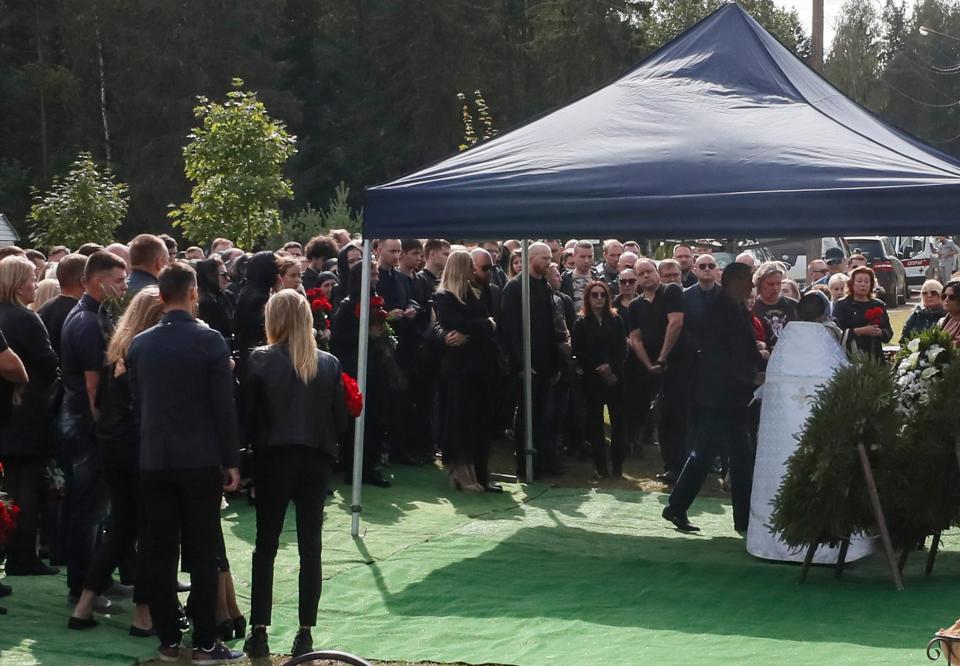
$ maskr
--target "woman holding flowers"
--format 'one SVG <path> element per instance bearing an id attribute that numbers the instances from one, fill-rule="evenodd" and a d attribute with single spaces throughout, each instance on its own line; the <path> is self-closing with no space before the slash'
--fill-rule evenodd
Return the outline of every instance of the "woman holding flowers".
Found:
<path id="1" fill-rule="evenodd" d="M 836 302 L 833 308 L 833 315 L 837 324 L 845 333 L 845 337 L 856 349 L 880 361 L 883 357 L 882 345 L 893 337 L 893 333 L 885 305 L 882 301 L 874 297 L 876 279 L 873 270 L 864 266 L 853 270 L 847 283 L 847 296 Z"/>

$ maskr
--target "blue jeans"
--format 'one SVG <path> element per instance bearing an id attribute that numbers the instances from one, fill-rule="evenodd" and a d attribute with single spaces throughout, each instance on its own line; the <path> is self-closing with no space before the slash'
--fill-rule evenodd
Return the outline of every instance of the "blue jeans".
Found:
<path id="1" fill-rule="evenodd" d="M 72 414 L 63 410 L 61 422 L 61 442 L 67 488 L 64 506 L 65 516 L 67 556 L 67 583 L 71 594 L 78 595 L 83 591 L 83 584 L 95 550 L 100 527 L 108 513 L 108 496 L 102 470 L 99 447 L 95 437 L 94 425 L 89 416 Z"/>

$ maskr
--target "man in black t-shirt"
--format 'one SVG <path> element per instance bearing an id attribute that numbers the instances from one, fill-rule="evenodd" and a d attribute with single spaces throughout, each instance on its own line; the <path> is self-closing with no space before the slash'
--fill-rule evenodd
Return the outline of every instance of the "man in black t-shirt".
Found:
<path id="1" fill-rule="evenodd" d="M 56 268 L 56 276 L 60 286 L 60 295 L 41 306 L 37 313 L 47 329 L 53 349 L 60 357 L 61 353 L 60 339 L 65 320 L 84 293 L 82 282 L 82 277 L 87 260 L 86 256 L 79 254 L 70 254 L 61 259 Z"/>
<path id="2" fill-rule="evenodd" d="M 683 389 L 684 372 L 682 364 L 675 364 L 680 352 L 677 345 L 683 325 L 683 294 L 678 284 L 661 285 L 656 264 L 649 259 L 641 259 L 636 263 L 639 297 L 630 304 L 628 311 L 631 347 L 639 366 L 641 408 L 639 413 L 645 414 L 652 399 L 660 393 L 659 430 L 660 445 L 665 467 L 665 474 L 659 476 L 667 483 L 676 478 L 683 464 L 686 452 L 684 418 L 676 409 L 682 409 L 684 400 Z"/>
<path id="3" fill-rule="evenodd" d="M 764 262 L 757 269 L 753 277 L 754 283 L 757 290 L 757 296 L 754 307 L 753 312 L 765 325 L 765 329 L 770 332 L 766 342 L 767 348 L 772 350 L 787 323 L 797 319 L 797 301 L 782 295 L 781 290 L 784 273 L 782 264 L 778 262 Z"/>

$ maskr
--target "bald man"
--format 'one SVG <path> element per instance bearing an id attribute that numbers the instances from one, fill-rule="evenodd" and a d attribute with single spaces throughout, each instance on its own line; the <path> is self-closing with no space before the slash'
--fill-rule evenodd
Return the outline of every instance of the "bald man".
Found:
<path id="1" fill-rule="evenodd" d="M 131 271 L 130 254 L 127 245 L 119 243 L 112 243 L 105 248 L 105 250 L 119 257 L 125 261 L 126 265 L 126 275 L 129 276 Z"/>
<path id="2" fill-rule="evenodd" d="M 553 383 L 560 369 L 560 354 L 554 320 L 553 292 L 546 279 L 553 256 L 548 245 L 537 242 L 529 246 L 527 271 L 530 277 L 530 304 L 533 405 L 533 441 L 536 451 L 534 471 L 540 473 L 555 473 L 561 468 L 556 442 L 550 439 L 550 409 Z M 500 328 L 512 375 L 521 378 L 524 367 L 522 325 L 521 273 L 509 281 L 503 291 Z M 518 415 L 515 439 L 518 477 L 526 478 L 523 403 L 521 409 Z"/>
<path id="3" fill-rule="evenodd" d="M 736 256 L 735 262 L 740 263 L 746 265 L 750 268 L 751 274 L 756 271 L 756 261 L 754 256 L 749 252 L 743 252 Z"/>

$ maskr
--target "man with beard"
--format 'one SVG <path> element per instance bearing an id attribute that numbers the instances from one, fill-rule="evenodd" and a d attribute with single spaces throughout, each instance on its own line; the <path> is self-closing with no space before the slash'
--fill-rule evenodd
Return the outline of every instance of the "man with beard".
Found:
<path id="1" fill-rule="evenodd" d="M 681 284 L 684 288 L 688 288 L 697 283 L 697 277 L 694 269 L 694 257 L 691 247 L 685 244 L 678 244 L 674 247 L 673 254 L 673 259 L 679 263 L 681 270 Z"/>

